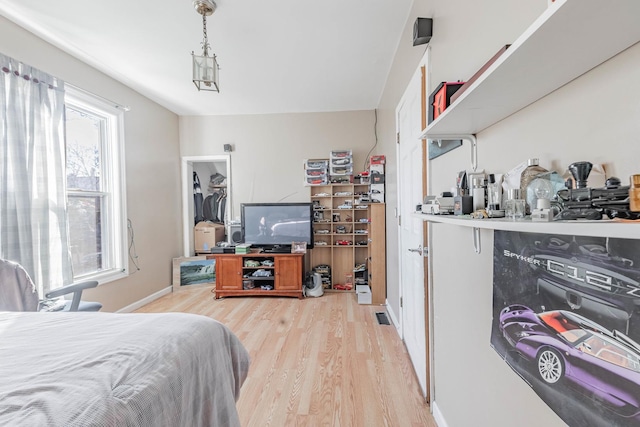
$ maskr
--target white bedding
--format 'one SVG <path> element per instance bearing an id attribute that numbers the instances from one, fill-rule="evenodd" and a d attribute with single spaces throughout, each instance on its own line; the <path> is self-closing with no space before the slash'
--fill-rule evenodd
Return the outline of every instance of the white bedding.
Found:
<path id="1" fill-rule="evenodd" d="M 180 313 L 148 314 L 77 313 L 18 313 L 0 312 L 0 426 L 186 426 L 240 426 L 235 404 L 248 371 L 249 359 L 247 352 L 235 335 L 223 325 L 207 317 Z"/>

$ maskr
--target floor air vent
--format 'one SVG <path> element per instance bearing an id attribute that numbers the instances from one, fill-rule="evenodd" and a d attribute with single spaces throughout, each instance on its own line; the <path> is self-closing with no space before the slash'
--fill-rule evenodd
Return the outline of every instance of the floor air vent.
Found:
<path id="1" fill-rule="evenodd" d="M 375 313 L 377 318 L 378 323 L 382 325 L 390 325 L 390 323 L 386 314 L 387 313 L 381 312 L 377 312 L 379 313 Z"/>

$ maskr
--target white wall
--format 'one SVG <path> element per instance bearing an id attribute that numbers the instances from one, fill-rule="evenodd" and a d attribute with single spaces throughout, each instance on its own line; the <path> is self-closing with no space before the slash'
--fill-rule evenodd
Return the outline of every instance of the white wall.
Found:
<path id="1" fill-rule="evenodd" d="M 497 0 L 478 2 L 459 0 L 415 0 L 408 17 L 378 108 L 381 151 L 387 154 L 387 253 L 393 256 L 388 256 L 387 271 L 387 298 L 391 311 L 399 314 L 398 266 L 397 253 L 398 249 L 397 220 L 393 217 L 397 204 L 396 191 L 397 183 L 395 110 L 411 77 L 417 68 L 425 52 L 426 45 L 412 46 L 413 25 L 417 17 L 428 17 L 433 19 L 433 37 L 428 45 L 431 50 L 431 69 L 426 71 L 429 88 L 435 88 L 441 81 L 466 80 L 504 45 L 513 42 L 542 11 L 546 5 L 546 1 L 513 2 L 508 0 Z"/>
<path id="2" fill-rule="evenodd" d="M 135 234 L 135 242 L 138 258 L 139 271 L 130 263 L 131 275 L 127 278 L 102 285 L 83 294 L 85 299 L 103 302 L 103 311 L 114 311 L 131 304 L 171 285 L 171 259 L 181 254 L 179 150 L 178 141 L 178 116 L 51 45 L 4 18 L 0 16 L 0 52 L 56 76 L 73 85 L 132 108 L 125 115 L 125 156 L 127 192 L 127 217 L 131 220 Z"/>
<path id="3" fill-rule="evenodd" d="M 433 284 L 435 402 L 449 427 L 476 425 L 511 426 L 517 421 L 518 426 L 561 426 L 565 425 L 500 358 L 489 345 L 492 320 L 492 292 L 493 234 L 488 231 L 481 232 L 482 254 L 474 254 L 471 229 L 437 223 L 430 228 Z M 539 101 L 477 135 L 480 168 L 497 173 L 504 172 L 530 157 L 539 157 L 542 166 L 562 172 L 571 162 L 585 160 L 605 164 L 609 175 L 616 175 L 628 183 L 629 175 L 639 171 L 640 145 L 640 82 L 628 77 L 640 71 L 640 43 Z M 546 2 L 477 2 L 452 2 L 434 1 L 434 37 L 430 43 L 432 51 L 431 84 L 469 76 L 497 51 L 500 45 L 513 41 L 546 7 Z M 453 185 L 456 171 L 470 167 L 470 148 L 466 145 L 429 162 L 431 194 L 446 191 Z M 437 38 L 444 33 L 445 41 Z"/>
<path id="4" fill-rule="evenodd" d="M 355 111 L 349 112 L 283 114 L 224 116 L 180 116 L 180 136 L 181 156 L 199 156 L 224 154 L 223 144 L 232 144 L 235 150 L 231 153 L 231 177 L 235 217 L 240 214 L 240 203 L 265 202 L 310 202 L 310 187 L 304 186 L 303 160 L 310 158 L 328 158 L 331 150 L 352 149 L 354 157 L 354 168 L 357 173 L 363 170 L 366 156 L 375 144 L 373 111 Z M 376 147 L 372 154 L 386 154 Z"/>
<path id="5" fill-rule="evenodd" d="M 489 345 L 491 327 L 492 255 L 493 234 L 488 231 L 481 233 L 483 253 L 475 256 L 471 242 L 471 229 L 435 224 L 432 228 L 433 243 L 431 252 L 434 265 L 435 359 L 436 401 L 450 427 L 470 425 L 473 413 L 492 426 L 512 426 L 512 416 L 516 416 L 521 426 L 556 426 L 565 425 L 531 391 L 529 387 L 504 363 Z M 640 43 L 580 78 L 515 115 L 501 122 L 478 135 L 480 168 L 501 173 L 529 157 L 540 157 L 542 165 L 562 172 L 570 162 L 581 160 L 606 163 L 609 174 L 619 176 L 625 183 L 631 174 L 638 172 L 640 123 L 637 119 L 640 108 L 640 83 L 628 79 L 629 73 L 640 70 Z M 450 185 L 452 173 L 468 163 L 468 149 L 464 147 L 431 162 L 434 191 L 446 189 Z M 470 322 L 461 321 L 459 312 L 463 314 Z M 458 411 L 462 405 L 466 411 Z"/>

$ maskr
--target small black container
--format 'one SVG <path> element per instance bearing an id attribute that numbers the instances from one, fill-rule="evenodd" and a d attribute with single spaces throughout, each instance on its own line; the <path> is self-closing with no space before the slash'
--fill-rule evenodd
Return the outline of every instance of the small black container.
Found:
<path id="1" fill-rule="evenodd" d="M 473 212 L 473 197 L 469 195 L 465 195 L 461 196 L 454 196 L 454 215 L 469 214 Z"/>

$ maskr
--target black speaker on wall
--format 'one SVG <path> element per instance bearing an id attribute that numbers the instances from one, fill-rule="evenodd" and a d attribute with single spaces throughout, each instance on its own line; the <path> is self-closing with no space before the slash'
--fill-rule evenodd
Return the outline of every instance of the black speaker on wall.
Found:
<path id="1" fill-rule="evenodd" d="M 231 244 L 235 244 L 242 243 L 242 237 L 241 224 L 232 224 L 228 226 L 227 236 L 228 238 L 228 242 Z"/>
<path id="2" fill-rule="evenodd" d="M 433 25 L 432 18 L 417 18 L 414 24 L 413 39 L 413 46 L 425 44 L 429 42 L 432 36 Z"/>

